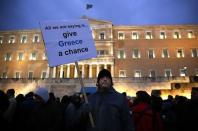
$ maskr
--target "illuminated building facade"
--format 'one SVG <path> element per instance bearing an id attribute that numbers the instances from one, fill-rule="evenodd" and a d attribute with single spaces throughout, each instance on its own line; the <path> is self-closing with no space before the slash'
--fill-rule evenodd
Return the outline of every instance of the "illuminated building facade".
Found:
<path id="1" fill-rule="evenodd" d="M 92 19 L 89 19 L 98 56 L 95 58 L 78 62 L 82 78 L 89 79 L 95 79 L 99 71 L 103 68 L 105 68 L 109 70 L 117 83 L 125 83 L 125 80 L 133 78 L 134 83 L 145 83 L 145 79 L 161 79 L 166 80 L 175 77 L 198 76 L 198 25 L 164 25 L 142 26 L 114 26 L 111 22 Z M 41 32 L 40 30 L 16 30 L 14 31 L 0 31 L 0 78 L 26 78 L 30 79 L 63 78 L 77 78 L 77 71 L 74 63 L 59 66 L 51 68 L 48 67 L 47 58 Z"/>
<path id="2" fill-rule="evenodd" d="M 114 44 L 115 68 L 115 76 L 122 77 L 160 77 L 183 76 L 198 76 L 198 25 L 159 25 L 157 26 L 116 26 L 113 28 Z"/>
<path id="3" fill-rule="evenodd" d="M 4 31 L 0 33 L 1 49 L 1 58 L 0 63 L 1 65 L 0 70 L 1 78 L 50 78 L 48 77 L 55 78 L 77 78 L 77 71 L 74 63 L 59 66 L 51 68 L 52 72 L 51 74 L 48 65 L 44 45 L 41 33 L 39 30 L 20 30 L 18 31 Z M 97 49 L 98 57 L 90 60 L 79 61 L 79 66 L 82 78 L 96 78 L 97 75 L 101 68 L 105 68 L 110 70 L 114 77 L 114 61 L 113 50 L 112 27 L 112 23 L 108 22 L 104 22 L 96 21 L 92 20 L 91 25 L 93 32 L 93 36 L 95 41 L 95 45 Z"/>

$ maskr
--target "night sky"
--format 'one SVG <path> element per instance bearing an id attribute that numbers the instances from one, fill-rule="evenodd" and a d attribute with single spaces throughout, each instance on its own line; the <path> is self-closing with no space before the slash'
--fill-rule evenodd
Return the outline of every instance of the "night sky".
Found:
<path id="1" fill-rule="evenodd" d="M 187 24 L 198 24 L 198 0 L 0 0 L 0 30 L 5 30 L 28 29 L 39 29 L 39 21 L 52 20 L 65 20 L 78 19 L 85 15 L 91 18 L 113 22 L 114 25 L 154 25 Z M 87 10 L 86 8 L 86 4 L 92 4 L 93 7 Z"/>

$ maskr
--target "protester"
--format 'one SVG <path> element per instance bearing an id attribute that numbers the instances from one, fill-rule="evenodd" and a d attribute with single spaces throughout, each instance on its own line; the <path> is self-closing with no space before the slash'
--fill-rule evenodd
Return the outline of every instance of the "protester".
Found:
<path id="1" fill-rule="evenodd" d="M 83 104 L 80 97 L 80 94 L 77 93 L 72 96 L 71 97 L 71 101 L 67 107 L 65 111 L 65 127 L 66 131 L 85 131 L 85 126 L 86 126 L 84 122 L 85 120 L 86 122 L 86 118 L 82 116 L 82 112 L 81 107 L 82 109 L 82 104 Z"/>
<path id="2" fill-rule="evenodd" d="M 91 126 L 90 121 L 87 124 L 87 131 L 134 131 L 134 127 L 132 119 L 130 116 L 129 108 L 127 104 L 126 97 L 122 94 L 117 92 L 113 87 L 113 82 L 111 74 L 107 69 L 103 69 L 99 72 L 96 85 L 98 88 L 97 87 L 97 92 L 93 94 L 88 97 L 90 107 L 91 111 L 93 118 L 95 126 L 94 128 Z"/>
<path id="3" fill-rule="evenodd" d="M 157 112 L 161 113 L 162 109 L 162 103 L 163 101 L 160 95 L 161 95 L 161 91 L 159 90 L 152 90 L 151 95 L 151 104 L 153 109 Z"/>
<path id="4" fill-rule="evenodd" d="M 191 98 L 190 103 L 188 107 L 189 107 L 189 111 L 188 114 L 190 115 L 190 119 L 189 124 L 190 122 L 188 129 L 188 130 L 192 130 L 196 131 L 195 130 L 197 131 L 198 129 L 197 123 L 198 119 L 198 87 L 192 87 L 191 94 Z"/>
<path id="5" fill-rule="evenodd" d="M 9 100 L 9 104 L 8 109 L 4 112 L 3 116 L 5 120 L 9 123 L 9 128 L 8 126 L 9 130 L 13 130 L 15 128 L 14 121 L 14 115 L 16 110 L 17 102 L 15 98 L 15 90 L 13 89 L 8 89 L 6 93 Z"/>
<path id="6" fill-rule="evenodd" d="M 163 100 L 162 107 L 162 112 L 161 114 L 165 130 L 166 131 L 176 131 L 176 115 L 173 109 L 174 101 L 173 97 L 172 95 L 168 95 L 168 98 L 165 100 Z"/>
<path id="7" fill-rule="evenodd" d="M 149 94 L 145 91 L 140 91 L 136 92 L 136 97 L 134 101 L 134 107 L 133 105 L 132 110 L 136 131 L 163 131 L 163 127 L 161 117 L 160 119 L 160 114 L 156 112 L 155 111 L 152 107 L 151 104 L 151 98 Z"/>
<path id="8" fill-rule="evenodd" d="M 1 89 L 0 91 L 0 117 L 1 129 L 8 130 L 9 129 L 9 125 L 8 121 L 3 117 L 5 116 L 3 116 L 5 111 L 8 109 L 9 105 L 9 101 L 7 96 Z"/>
<path id="9" fill-rule="evenodd" d="M 38 87 L 35 92 L 35 95 L 36 105 L 32 115 L 32 117 L 29 124 L 31 124 L 27 127 L 29 127 L 29 130 L 36 131 L 58 131 L 63 130 L 63 118 L 62 114 L 61 109 L 58 104 L 49 101 L 49 95 L 48 90 L 44 87 Z"/>

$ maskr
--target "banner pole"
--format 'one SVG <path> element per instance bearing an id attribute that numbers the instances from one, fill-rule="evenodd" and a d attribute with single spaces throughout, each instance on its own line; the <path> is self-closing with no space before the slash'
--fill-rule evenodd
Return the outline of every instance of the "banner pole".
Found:
<path id="1" fill-rule="evenodd" d="M 86 93 L 85 94 L 84 84 L 82 78 L 80 74 L 79 65 L 78 67 L 78 62 L 75 62 L 75 65 L 77 70 L 78 76 L 81 86 L 83 94 L 85 101 L 85 103 L 88 103 L 88 99 Z M 89 113 L 89 117 L 91 124 L 92 128 L 96 127 L 95 126 L 92 114 L 91 113 L 90 111 Z"/>

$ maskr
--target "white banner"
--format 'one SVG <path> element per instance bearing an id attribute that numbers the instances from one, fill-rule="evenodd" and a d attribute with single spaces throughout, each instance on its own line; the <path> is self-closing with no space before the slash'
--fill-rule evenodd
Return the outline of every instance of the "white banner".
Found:
<path id="1" fill-rule="evenodd" d="M 92 32 L 89 25 L 88 20 L 82 19 L 81 20 L 69 21 L 45 21 L 40 23 L 40 25 L 45 45 L 49 66 L 51 67 L 64 64 L 75 62 L 81 60 L 83 60 L 96 57 L 98 55 L 97 54 L 93 38 L 92 37 Z"/>

